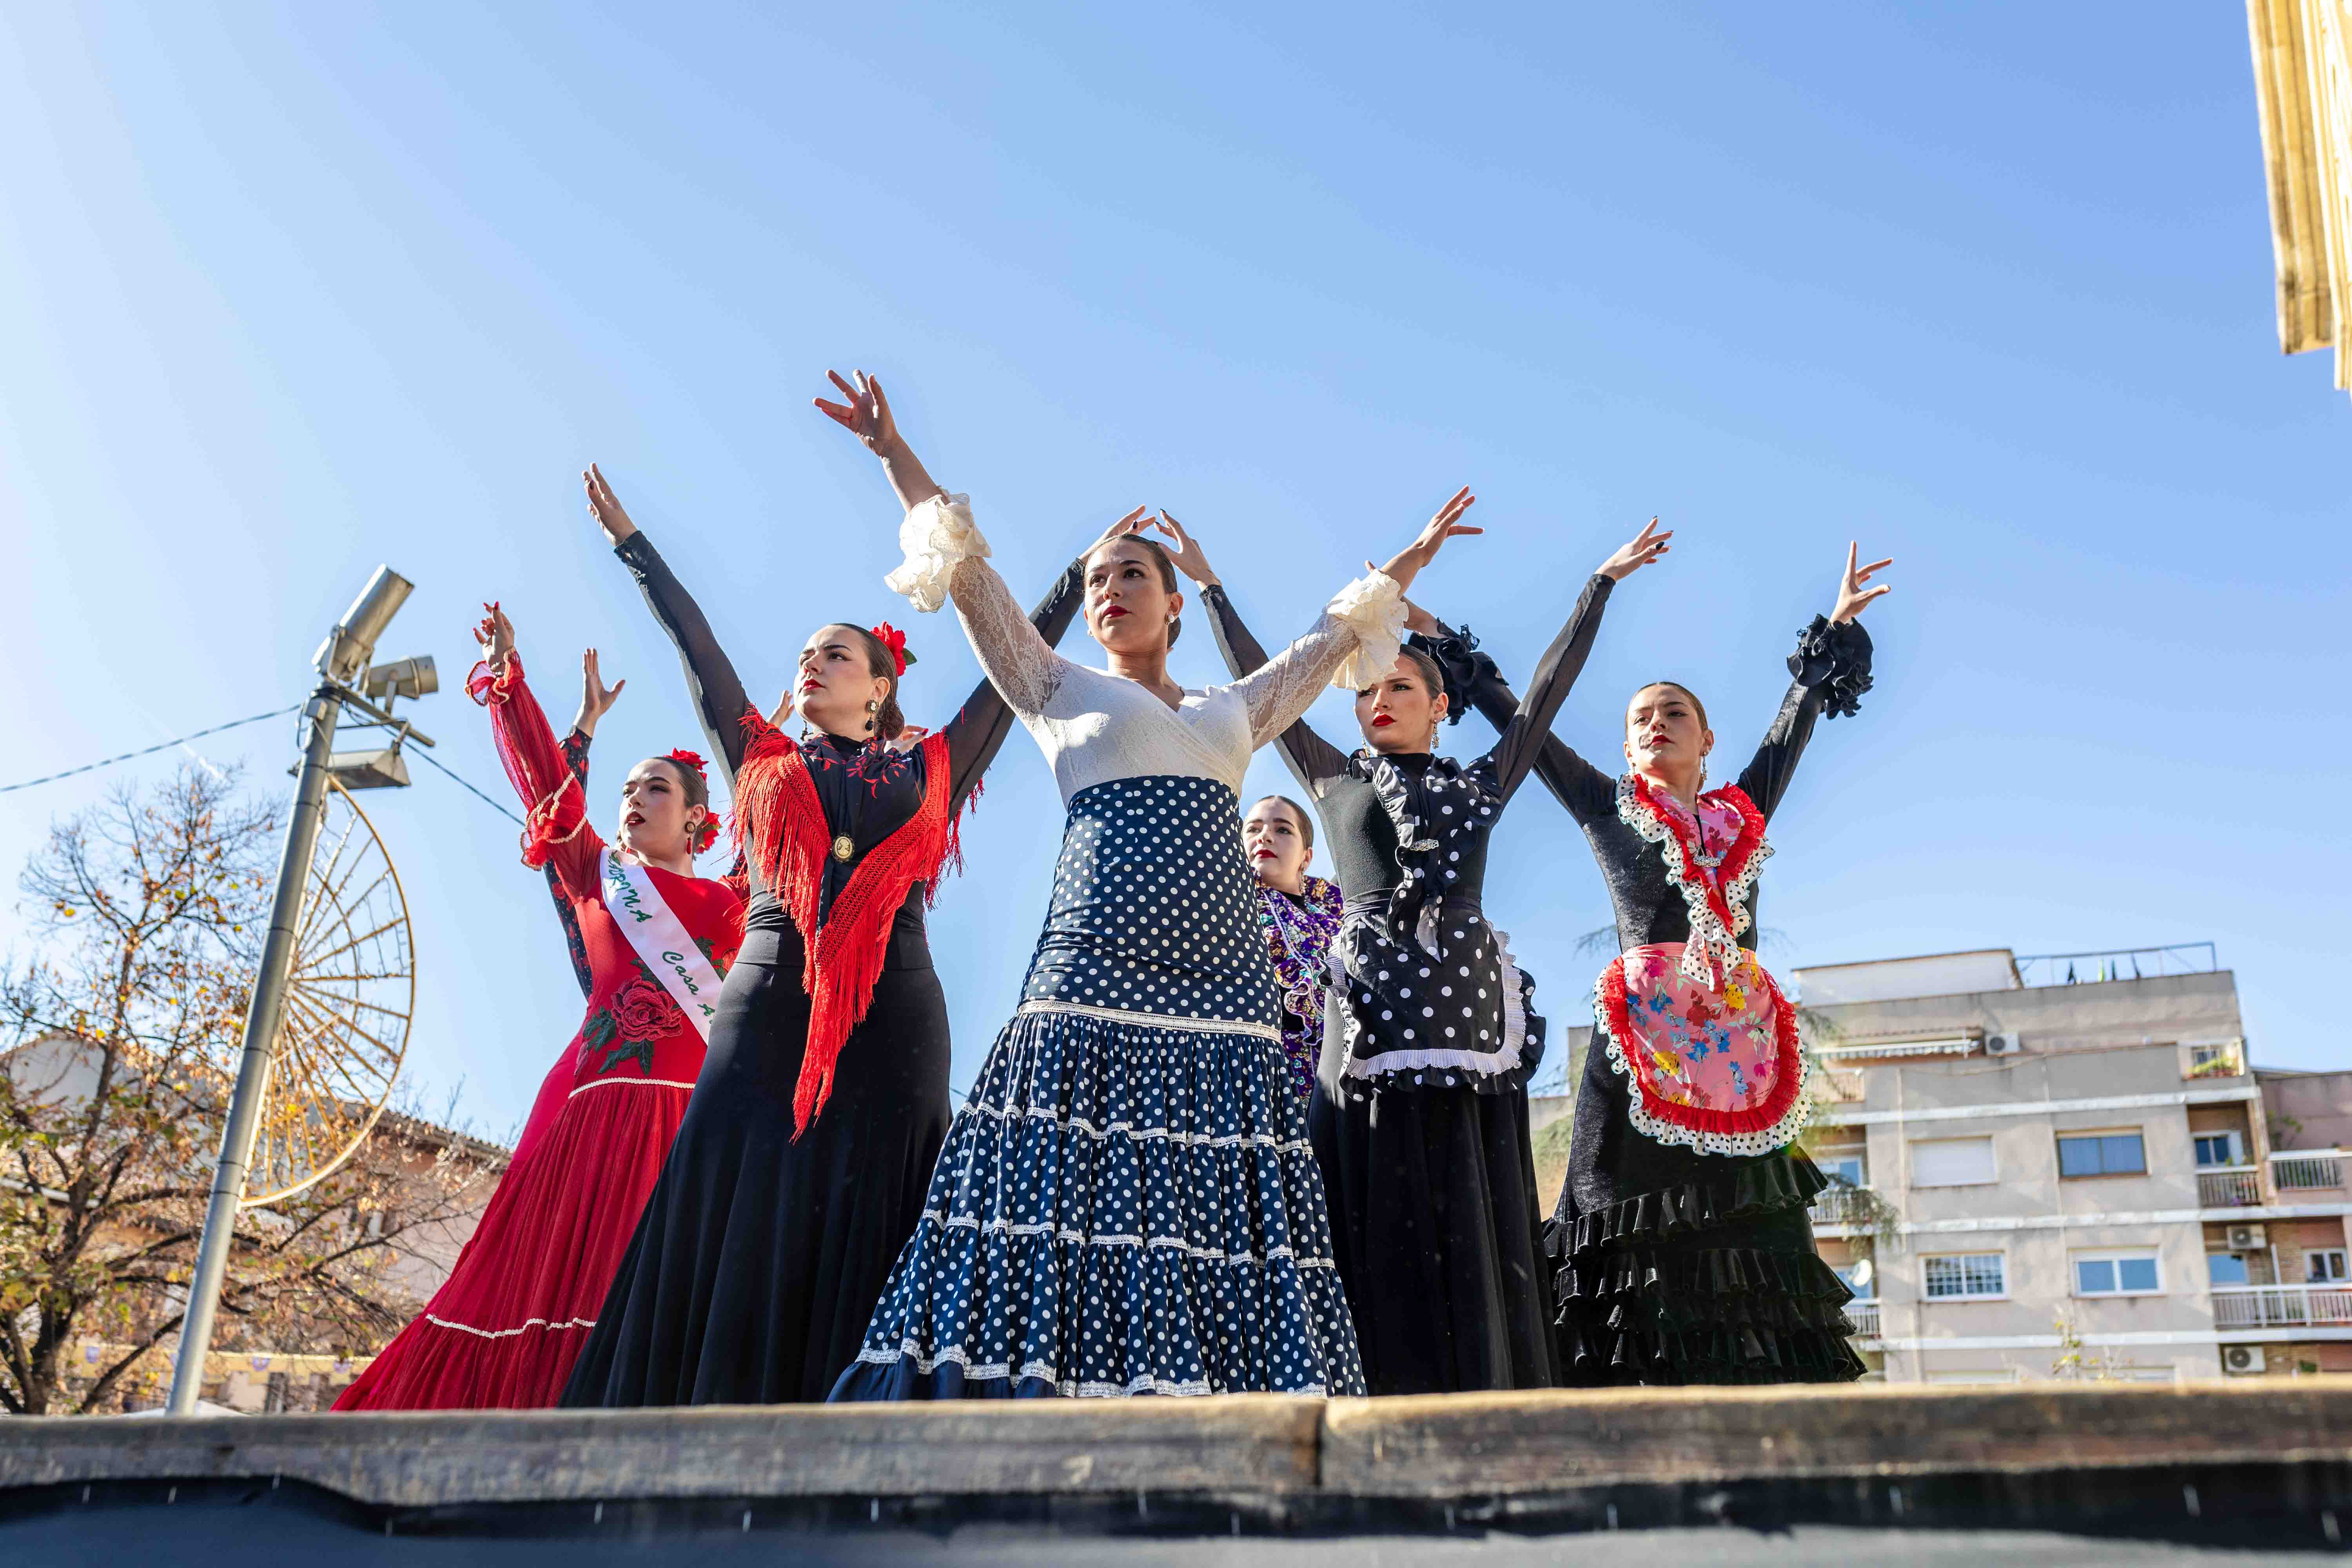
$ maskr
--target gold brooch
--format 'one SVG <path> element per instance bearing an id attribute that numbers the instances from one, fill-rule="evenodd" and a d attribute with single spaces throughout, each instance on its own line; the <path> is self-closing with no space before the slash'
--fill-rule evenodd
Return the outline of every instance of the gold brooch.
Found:
<path id="1" fill-rule="evenodd" d="M 856 853 L 856 847 L 852 838 L 846 835 L 841 835 L 835 838 L 832 845 L 832 853 L 838 861 L 848 862 Z"/>

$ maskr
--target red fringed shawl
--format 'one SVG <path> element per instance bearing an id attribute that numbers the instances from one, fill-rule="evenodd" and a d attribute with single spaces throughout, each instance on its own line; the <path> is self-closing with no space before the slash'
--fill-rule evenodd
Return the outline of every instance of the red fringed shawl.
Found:
<path id="1" fill-rule="evenodd" d="M 750 740 L 737 774 L 731 825 L 735 843 L 751 858 L 801 932 L 806 952 L 802 983 L 812 1002 L 807 1038 L 794 1098 L 795 1140 L 820 1113 L 829 1095 L 841 1047 L 868 1009 L 887 951 L 891 922 L 915 882 L 934 884 L 955 847 L 956 833 L 949 813 L 950 771 L 944 735 L 933 734 L 922 741 L 926 779 L 924 797 L 914 816 L 867 853 L 819 926 L 816 907 L 834 835 L 798 743 L 752 710 L 741 720 Z"/>

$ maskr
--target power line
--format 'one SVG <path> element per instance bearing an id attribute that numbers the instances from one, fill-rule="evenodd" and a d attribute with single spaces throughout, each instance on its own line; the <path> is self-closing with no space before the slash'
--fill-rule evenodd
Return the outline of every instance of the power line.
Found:
<path id="1" fill-rule="evenodd" d="M 192 741 L 236 728 L 298 711 L 303 704 L 298 702 L 286 707 L 201 730 L 185 736 L 41 777 L 0 787 L 0 794 L 11 793 L 89 772 L 176 747 Z"/>
<path id="2" fill-rule="evenodd" d="M 418 751 L 412 754 L 425 762 L 518 825 L 527 826 L 521 817 L 439 762 L 427 752 Z"/>

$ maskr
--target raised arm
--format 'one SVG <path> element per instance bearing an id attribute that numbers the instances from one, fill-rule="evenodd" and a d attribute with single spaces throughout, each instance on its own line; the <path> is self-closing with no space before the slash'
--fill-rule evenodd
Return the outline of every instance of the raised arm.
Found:
<path id="1" fill-rule="evenodd" d="M 1860 697 L 1871 688 L 1872 642 L 1856 617 L 1891 585 L 1865 586 L 1893 558 L 1859 567 L 1857 547 L 1851 542 L 1836 605 L 1829 616 L 1818 616 L 1801 633 L 1798 647 L 1787 662 L 1794 679 L 1769 730 L 1738 784 L 1768 819 L 1778 808 L 1820 717 L 1856 714 Z"/>
<path id="2" fill-rule="evenodd" d="M 944 731 L 951 775 L 950 814 L 960 811 L 1001 749 L 1014 722 L 1012 709 L 999 693 L 992 679 L 985 676 Z M 1071 563 L 1029 615 L 1030 623 L 1049 648 L 1057 646 L 1083 602 L 1083 555 Z"/>
<path id="3" fill-rule="evenodd" d="M 1262 646 L 1245 626 L 1196 540 L 1165 511 L 1160 513 L 1160 526 L 1171 541 L 1166 551 L 1172 563 L 1200 587 L 1200 600 L 1208 609 L 1212 636 L 1230 674 L 1239 679 L 1270 662 Z M 1294 721 L 1272 739 L 1288 769 L 1310 799 L 1320 799 L 1327 787 L 1345 771 L 1346 753 L 1328 743 L 1301 718 Z"/>
<path id="4" fill-rule="evenodd" d="M 583 474 L 591 513 L 639 585 L 654 615 L 678 650 L 688 688 L 712 752 L 720 760 L 730 791 L 745 742 L 740 721 L 751 705 L 740 679 L 693 597 L 684 589 L 646 535 L 634 525 L 595 466 Z"/>
<path id="5" fill-rule="evenodd" d="M 1465 629 L 1456 631 L 1415 607 L 1412 644 L 1437 659 L 1456 712 L 1474 708 L 1500 731 L 1512 723 L 1522 705 L 1491 658 L 1476 649 L 1476 640 Z M 1578 824 L 1614 816 L 1614 781 L 1546 729 L 1532 769 Z"/>
<path id="6" fill-rule="evenodd" d="M 886 585 L 907 597 L 919 612 L 935 612 L 951 597 L 967 637 L 993 689 L 1014 713 L 1027 718 L 1040 713 L 1060 685 L 1066 666 L 986 561 L 992 552 L 972 521 L 968 498 L 941 490 L 900 435 L 879 382 L 859 371 L 853 383 L 829 371 L 828 377 L 847 401 L 814 400 L 817 409 L 856 437 L 879 460 L 906 512 L 900 529 L 903 563 L 886 576 Z"/>
<path id="7" fill-rule="evenodd" d="M 1404 591 L 1449 539 L 1484 531 L 1459 521 L 1475 499 L 1465 486 L 1447 501 L 1407 546 L 1386 563 L 1344 587 L 1306 635 L 1233 683 L 1246 700 L 1254 746 L 1265 744 L 1298 720 L 1328 684 L 1356 691 L 1385 674 L 1398 656 L 1403 632 Z M 1186 542 L 1181 527 L 1162 514 L 1159 526 L 1181 546 Z"/>
<path id="8" fill-rule="evenodd" d="M 1542 749 L 1542 742 L 1587 659 L 1614 584 L 1669 552 L 1672 531 L 1660 531 L 1654 517 L 1634 539 L 1612 552 L 1586 584 L 1569 619 L 1539 661 L 1519 709 L 1505 725 L 1494 752 L 1499 789 L 1505 801 L 1511 797 Z"/>
<path id="9" fill-rule="evenodd" d="M 514 648 L 512 625 L 494 603 L 476 632 L 483 657 L 467 677 L 467 694 L 490 710 L 495 747 L 514 790 L 526 807 L 521 858 L 529 866 L 552 865 L 564 889 L 576 896 L 597 889 L 603 840 L 587 824 L 582 784 L 571 770 L 545 717 L 525 680 L 521 662 Z"/>

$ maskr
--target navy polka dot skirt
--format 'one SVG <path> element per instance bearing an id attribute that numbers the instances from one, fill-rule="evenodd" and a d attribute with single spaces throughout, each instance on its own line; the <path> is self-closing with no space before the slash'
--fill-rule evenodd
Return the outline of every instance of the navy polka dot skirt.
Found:
<path id="1" fill-rule="evenodd" d="M 1212 779 L 1151 775 L 1097 784 L 1073 797 L 1051 906 L 1016 1015 L 999 1035 L 949 1133 L 917 1230 L 898 1260 L 858 1354 L 832 1394 L 835 1400 L 1263 1392 L 1359 1395 L 1365 1388 L 1354 1332 L 1333 1261 L 1324 1191 L 1307 1136 L 1304 1103 L 1287 1088 L 1275 985 L 1240 848 L 1236 795 Z"/>

